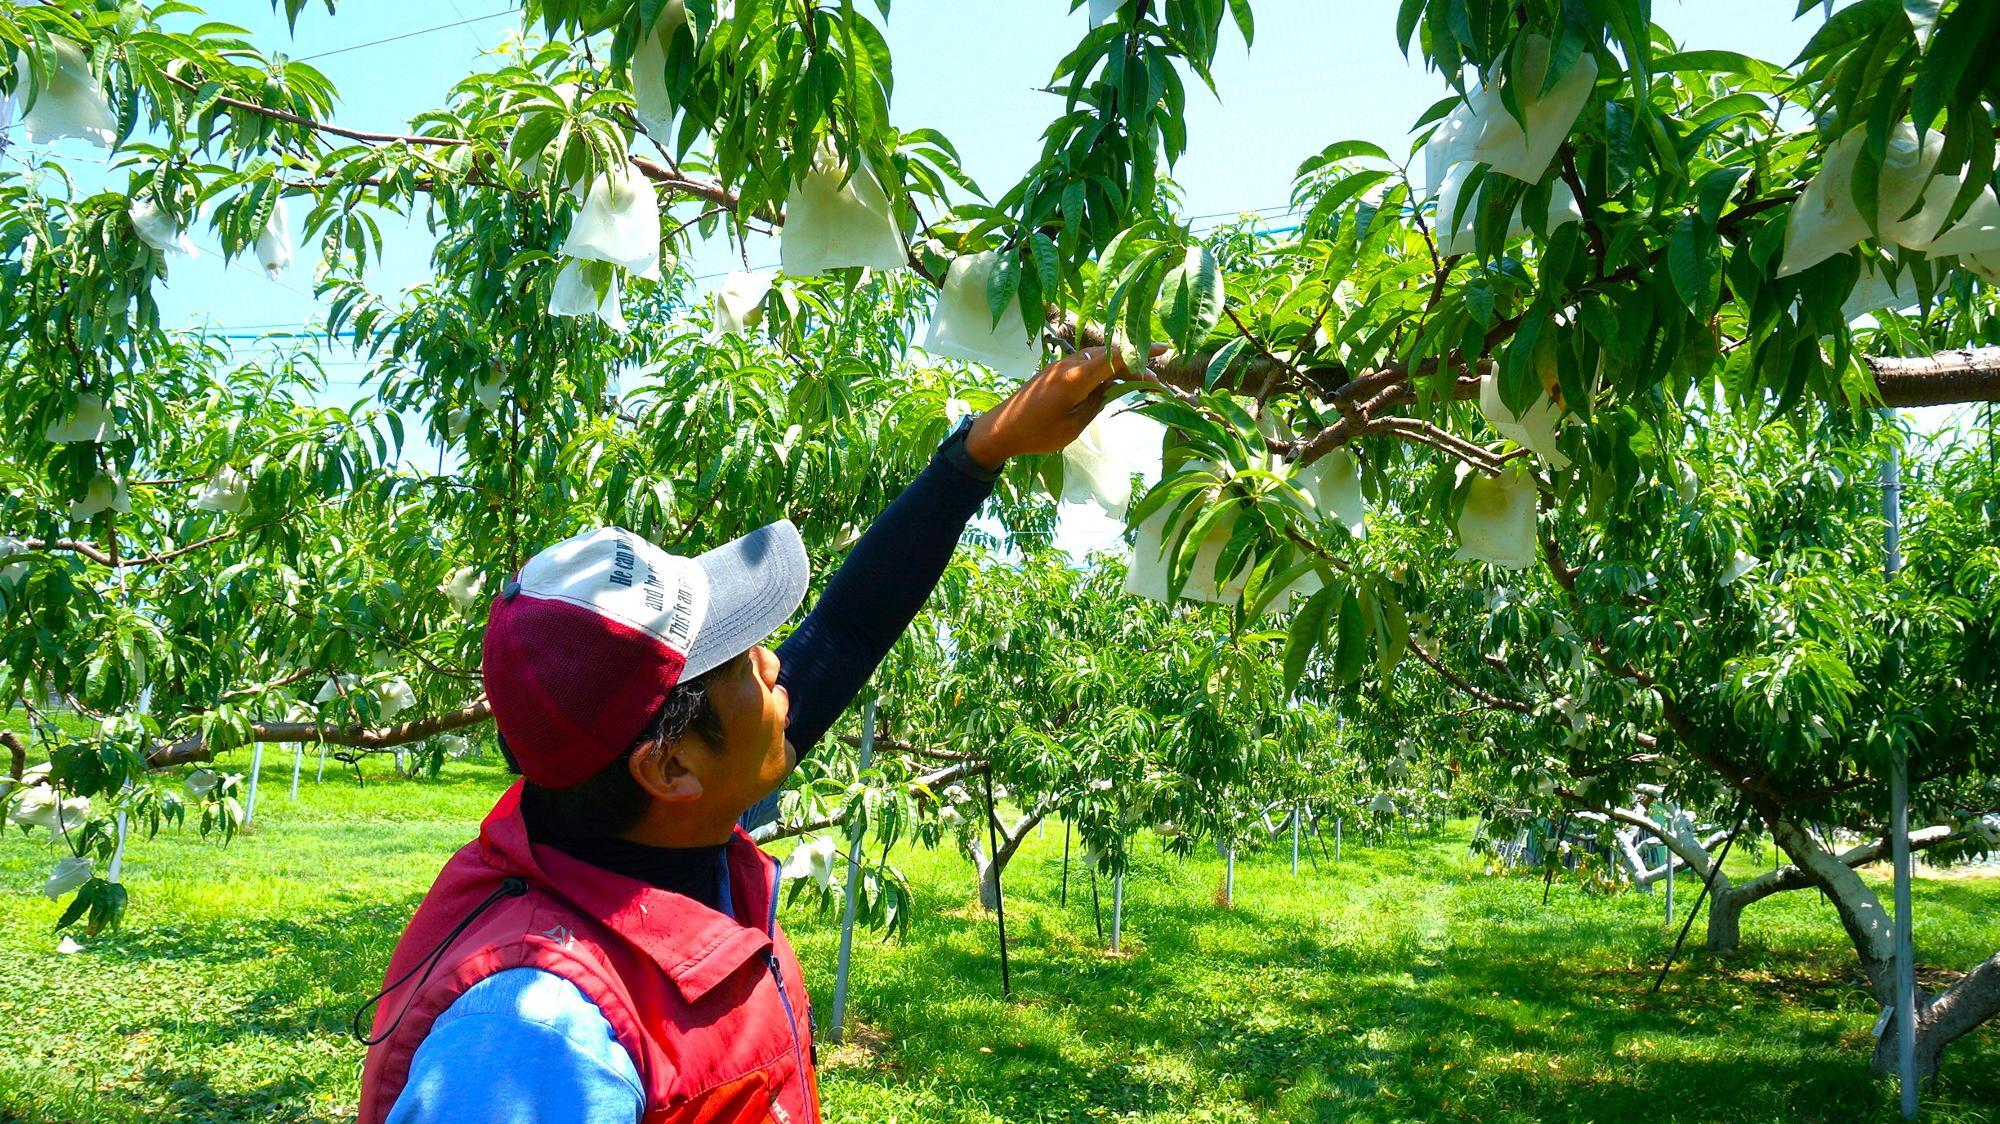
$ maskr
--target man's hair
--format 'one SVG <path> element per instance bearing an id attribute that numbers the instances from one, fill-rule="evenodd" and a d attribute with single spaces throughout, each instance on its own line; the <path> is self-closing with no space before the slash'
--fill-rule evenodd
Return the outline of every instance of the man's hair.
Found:
<path id="1" fill-rule="evenodd" d="M 588 841 L 612 837 L 630 828 L 644 813 L 652 798 L 631 775 L 629 761 L 633 753 L 657 744 L 673 744 L 694 731 L 713 749 L 721 750 L 725 734 L 708 694 L 709 677 L 733 665 L 734 661 L 675 686 L 627 750 L 590 777 L 571 787 L 549 788 L 525 780 L 522 803 L 530 822 L 553 831 L 561 839 Z M 510 771 L 521 772 L 502 738 L 500 745 Z"/>

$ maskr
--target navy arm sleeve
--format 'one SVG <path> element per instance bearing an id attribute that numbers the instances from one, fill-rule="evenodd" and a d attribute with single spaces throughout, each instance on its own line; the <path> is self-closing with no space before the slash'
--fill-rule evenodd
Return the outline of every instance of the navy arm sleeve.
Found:
<path id="1" fill-rule="evenodd" d="M 778 649 L 780 680 L 790 695 L 788 739 L 801 756 L 811 750 L 855 697 L 924 604 L 950 560 L 965 526 L 994 489 L 939 456 L 898 496 L 861 537 L 831 579 L 816 606 Z"/>
<path id="2" fill-rule="evenodd" d="M 791 703 L 787 738 L 801 758 L 814 747 L 858 693 L 928 598 L 953 554 L 964 527 L 993 490 L 995 483 L 977 479 L 942 457 L 936 457 L 866 530 L 829 582 L 815 607 L 776 651 L 780 661 L 779 683 L 787 689 Z M 751 831 L 776 818 L 777 793 L 748 810 L 741 823 Z"/>

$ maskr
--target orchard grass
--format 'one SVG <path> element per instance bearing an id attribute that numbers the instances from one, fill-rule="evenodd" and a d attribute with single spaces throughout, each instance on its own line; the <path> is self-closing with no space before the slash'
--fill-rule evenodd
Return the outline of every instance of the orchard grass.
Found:
<path id="1" fill-rule="evenodd" d="M 1669 942 L 1658 895 L 1599 895 L 1561 876 L 1545 909 L 1539 876 L 1489 877 L 1466 854 L 1467 823 L 1434 837 L 1359 846 L 1288 873 L 1287 839 L 1238 860 L 1235 909 L 1217 906 L 1221 864 L 1208 850 L 1182 861 L 1145 841 L 1127 883 L 1123 954 L 1110 955 L 1094 934 L 1089 874 L 1072 867 L 1067 909 L 1059 905 L 1063 827 L 1030 839 L 1005 877 L 1015 1000 L 1002 1000 L 993 921 L 976 907 L 973 871 L 960 853 L 897 850 L 920 905 L 907 943 L 859 933 L 848 1042 L 822 1046 L 822 1093 L 830 1121 L 1241 1120 L 1894 1120 L 1894 1086 L 1866 1073 L 1873 1016 L 1830 908 L 1808 891 L 1756 904 L 1745 915 L 1743 952 L 1719 962 L 1694 947 L 1657 997 L 1646 990 Z M 363 1051 L 346 1034 L 353 1007 L 376 988 L 395 936 L 446 855 L 466 839 L 507 778 L 494 760 L 448 763 L 438 780 L 399 778 L 385 755 L 365 760 L 366 789 L 333 760 L 318 785 L 309 751 L 299 806 L 289 802 L 290 747 L 267 749 L 256 829 L 225 846 L 185 829 L 134 843 L 125 870 L 134 901 L 124 929 L 57 954 L 56 906 L 38 892 L 56 852 L 10 828 L 0 858 L 0 1119 L 46 1121 L 328 1121 L 352 1118 Z M 1920 972 L 1931 984 L 2000 948 L 2000 878 L 1921 878 L 1916 886 Z M 1989 1026 L 1952 1046 L 1925 1106 L 1931 1122 L 2000 1119 L 2000 1036 Z M 830 1002 L 838 917 L 799 905 L 785 914 L 822 1013 Z M 1108 936 L 1112 887 L 1098 886 Z M 1743 853 L 1746 873 L 1770 859 Z"/>

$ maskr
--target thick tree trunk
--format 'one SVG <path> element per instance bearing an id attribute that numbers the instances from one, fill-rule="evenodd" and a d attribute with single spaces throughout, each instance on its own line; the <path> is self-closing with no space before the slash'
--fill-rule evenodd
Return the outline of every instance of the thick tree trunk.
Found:
<path id="1" fill-rule="evenodd" d="M 2000 953 L 1996 953 L 1939 995 L 1927 1001 L 1919 988 L 1916 1055 L 1919 1076 L 1926 1079 L 1936 1075 L 1944 1049 L 1953 1041 L 2000 1014 Z M 1895 1020 L 1892 1014 L 1877 1044 L 1871 1064 L 1875 1073 L 1885 1075 L 1896 1072 L 1896 1043 Z"/>
<path id="2" fill-rule="evenodd" d="M 1891 915 L 1851 865 L 1831 853 L 1803 826 L 1781 817 L 1770 827 L 1776 843 L 1802 870 L 1811 883 L 1825 890 L 1855 950 L 1859 964 L 1878 1003 L 1889 1005 L 1893 997 L 1893 925 Z"/>
<path id="3" fill-rule="evenodd" d="M 977 871 L 981 904 L 988 911 L 998 910 L 1000 878 L 1004 870 L 1028 835 L 1050 810 L 1043 804 L 1030 809 L 1011 829 L 1002 824 L 998 855 L 990 858 L 985 853 L 983 824 L 968 832 L 967 852 Z"/>
<path id="4" fill-rule="evenodd" d="M 1891 916 L 1854 868 L 1879 858 L 1888 848 L 1878 840 L 1835 857 L 1801 826 L 1781 819 L 1772 830 L 1779 844 L 1829 896 L 1848 933 L 1876 1001 L 1893 1012 L 1885 1021 L 1872 1058 L 1873 1071 L 1884 1075 L 1895 1072 L 1897 1024 L 1894 1014 L 1893 927 Z M 2000 954 L 1994 955 L 1936 996 L 1919 987 L 1916 994 L 1917 1025 L 1916 1050 L 1919 1077 L 1935 1076 L 1943 1051 L 1949 1044 L 2000 1013 Z M 1960 836 L 1966 828 L 1939 824 L 1911 834 L 1912 849 L 1924 849 Z"/>

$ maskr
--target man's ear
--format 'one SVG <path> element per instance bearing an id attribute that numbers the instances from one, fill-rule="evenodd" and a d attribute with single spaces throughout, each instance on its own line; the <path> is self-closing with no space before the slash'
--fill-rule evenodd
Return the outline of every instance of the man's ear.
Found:
<path id="1" fill-rule="evenodd" d="M 633 780 L 655 800 L 666 802 L 687 802 L 699 799 L 703 793 L 703 786 L 698 776 L 686 767 L 684 754 L 701 751 L 701 746 L 690 744 L 694 737 L 685 737 L 672 744 L 657 742 L 630 755 L 628 765 Z"/>

